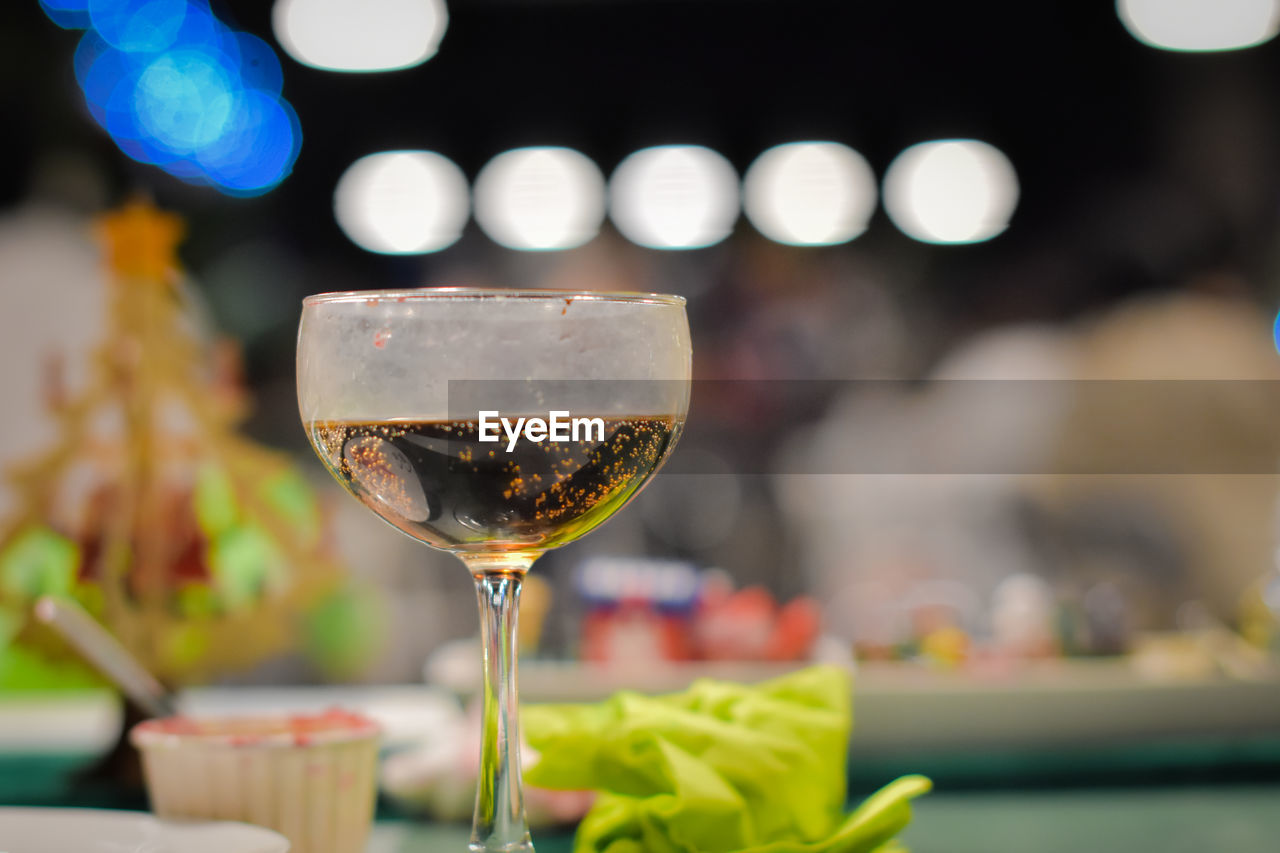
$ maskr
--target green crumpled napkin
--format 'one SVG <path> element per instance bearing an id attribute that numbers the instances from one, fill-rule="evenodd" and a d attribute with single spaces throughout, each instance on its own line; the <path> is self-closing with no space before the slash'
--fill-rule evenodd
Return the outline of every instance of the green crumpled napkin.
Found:
<path id="1" fill-rule="evenodd" d="M 911 820 L 910 799 L 927 791 L 932 783 L 922 776 L 900 777 L 845 816 L 847 746 L 852 724 L 851 681 L 846 670 L 819 665 L 753 687 L 703 679 L 682 693 L 655 698 L 624 691 L 597 705 L 546 705 L 525 707 L 522 720 L 527 740 L 541 756 L 524 776 L 530 784 L 551 789 L 590 789 L 602 792 L 578 829 L 574 853 L 852 853 L 896 849 L 892 839 Z"/>

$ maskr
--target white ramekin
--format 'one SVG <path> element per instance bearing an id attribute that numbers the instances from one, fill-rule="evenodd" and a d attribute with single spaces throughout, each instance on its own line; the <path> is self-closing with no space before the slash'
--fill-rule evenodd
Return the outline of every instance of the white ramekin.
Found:
<path id="1" fill-rule="evenodd" d="M 270 828 L 286 836 L 292 843 L 291 853 L 359 853 L 364 850 L 375 806 L 379 732 L 377 725 L 366 718 L 339 710 L 321 714 L 269 717 L 201 719 L 174 717 L 146 721 L 133 728 L 130 741 L 140 750 L 152 809 L 158 816 L 241 821 Z"/>

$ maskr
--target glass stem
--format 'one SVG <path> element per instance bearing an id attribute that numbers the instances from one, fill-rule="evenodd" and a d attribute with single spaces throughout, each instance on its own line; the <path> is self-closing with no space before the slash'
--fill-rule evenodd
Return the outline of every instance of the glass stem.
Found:
<path id="1" fill-rule="evenodd" d="M 470 850 L 475 853 L 532 853 L 533 847 L 527 827 L 522 790 L 517 672 L 517 631 L 519 599 L 524 571 L 532 561 L 513 560 L 505 567 L 471 565 L 475 577 L 480 613 L 483 656 L 483 694 L 481 756 Z"/>

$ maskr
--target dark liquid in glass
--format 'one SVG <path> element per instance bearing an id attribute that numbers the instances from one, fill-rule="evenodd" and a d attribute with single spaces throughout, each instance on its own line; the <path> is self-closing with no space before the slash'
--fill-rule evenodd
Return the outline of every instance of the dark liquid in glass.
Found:
<path id="1" fill-rule="evenodd" d="M 595 430 L 580 432 L 578 440 L 533 442 L 521 436 L 509 453 L 507 437 L 500 428 L 497 442 L 481 442 L 477 420 L 422 421 L 396 420 L 373 422 L 319 421 L 307 424 L 308 434 L 322 460 L 343 486 L 388 522 L 413 537 L 440 548 L 458 551 L 542 550 L 567 543 L 594 529 L 630 500 L 659 467 L 677 437 L 682 423 L 670 416 L 603 417 L 603 440 Z"/>

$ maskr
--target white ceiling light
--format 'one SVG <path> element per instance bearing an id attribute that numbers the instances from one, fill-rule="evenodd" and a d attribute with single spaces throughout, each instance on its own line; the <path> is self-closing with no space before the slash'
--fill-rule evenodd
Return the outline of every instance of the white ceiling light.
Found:
<path id="1" fill-rule="evenodd" d="M 832 142 L 804 142 L 776 146 L 762 153 L 747 171 L 743 183 L 744 206 L 747 217 L 762 234 L 778 242 L 796 245 L 829 245 L 847 242 L 863 232 L 875 208 L 877 197 L 876 178 L 866 160 L 850 147 Z"/>
<path id="2" fill-rule="evenodd" d="M 1018 201 L 1019 189 L 1015 169 L 1002 152 L 987 143 L 974 140 L 943 140 L 918 144 L 903 151 L 891 164 L 885 176 L 883 193 L 886 210 L 893 221 L 904 233 L 918 240 L 934 243 L 971 243 L 989 239 L 1005 230 Z"/>
<path id="3" fill-rule="evenodd" d="M 273 29 L 280 44 L 297 62 L 322 69 L 351 72 L 387 71 L 415 66 L 434 56 L 447 26 L 448 15 L 444 0 L 277 0 L 273 10 Z"/>
<path id="4" fill-rule="evenodd" d="M 661 146 L 640 150 L 630 155 L 617 167 L 610 181 L 610 215 L 623 235 L 639 245 L 662 249 L 691 249 L 713 245 L 728 236 L 738 215 L 739 201 L 738 177 L 731 164 L 717 152 L 698 146 Z"/>
<path id="5" fill-rule="evenodd" d="M 474 193 L 475 216 L 482 229 L 495 241 L 510 248 L 525 250 L 551 250 L 572 248 L 587 242 L 597 234 L 605 213 L 605 183 L 601 172 L 588 157 L 572 149 L 552 147 L 518 149 L 499 154 L 485 166 L 477 177 Z"/>
<path id="6" fill-rule="evenodd" d="M 460 236 L 469 212 L 467 181 L 459 167 L 442 155 L 426 151 L 393 151 L 369 155 L 354 162 L 339 179 L 334 196 L 334 212 L 339 225 L 352 241 L 371 251 L 390 254 L 426 253 L 440 250 L 454 243 Z"/>
<path id="7" fill-rule="evenodd" d="M 1177 51 L 1224 51 L 1254 46 L 1272 39 L 1280 28 L 1280 0 L 1117 0 L 1117 14 L 1128 31 L 1137 39 L 1153 47 Z"/>

